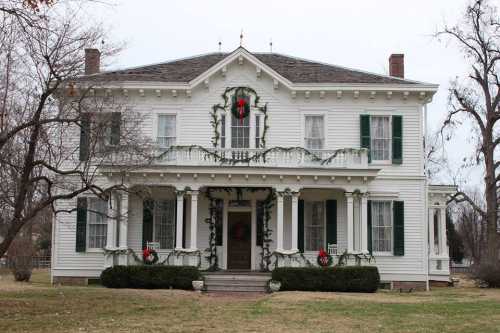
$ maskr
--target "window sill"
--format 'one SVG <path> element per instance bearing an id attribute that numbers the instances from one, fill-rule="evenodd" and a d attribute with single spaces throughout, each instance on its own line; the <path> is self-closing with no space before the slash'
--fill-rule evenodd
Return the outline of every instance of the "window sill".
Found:
<path id="1" fill-rule="evenodd" d="M 394 256 L 392 252 L 373 252 L 372 256 L 373 255 L 375 257 L 392 257 Z"/>
<path id="2" fill-rule="evenodd" d="M 88 253 L 104 253 L 104 250 L 101 248 L 87 248 L 85 252 Z"/>
<path id="3" fill-rule="evenodd" d="M 391 165 L 393 164 L 391 160 L 372 160 L 370 164 L 373 166 L 377 166 L 379 165 L 384 166 Z"/>

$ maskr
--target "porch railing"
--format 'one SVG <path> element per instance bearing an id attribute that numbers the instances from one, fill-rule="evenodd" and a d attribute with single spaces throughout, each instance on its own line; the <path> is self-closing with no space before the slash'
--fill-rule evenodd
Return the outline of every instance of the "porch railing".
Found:
<path id="1" fill-rule="evenodd" d="M 158 150 L 158 156 L 156 163 L 163 165 L 196 166 L 231 165 L 240 166 L 263 167 L 278 167 L 301 168 L 307 167 L 322 168 L 368 168 L 368 153 L 367 149 L 360 149 L 350 148 L 334 150 L 308 150 L 301 148 L 275 148 L 267 149 L 229 148 L 222 148 L 208 149 L 200 147 L 177 147 L 173 149 Z"/>

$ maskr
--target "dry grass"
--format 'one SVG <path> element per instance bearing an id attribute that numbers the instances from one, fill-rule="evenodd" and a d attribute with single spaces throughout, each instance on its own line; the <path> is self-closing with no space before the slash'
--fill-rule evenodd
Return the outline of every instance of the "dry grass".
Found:
<path id="1" fill-rule="evenodd" d="M 229 332 L 450 332 L 500 332 L 500 291 L 471 288 L 450 288 L 427 292 L 404 294 L 383 291 L 372 294 L 289 292 L 270 295 L 208 295 L 182 291 L 160 290 L 115 290 L 98 287 L 50 287 L 47 272 L 36 272 L 31 283 L 14 283 L 11 277 L 1 276 L 0 285 L 0 332 Z"/>

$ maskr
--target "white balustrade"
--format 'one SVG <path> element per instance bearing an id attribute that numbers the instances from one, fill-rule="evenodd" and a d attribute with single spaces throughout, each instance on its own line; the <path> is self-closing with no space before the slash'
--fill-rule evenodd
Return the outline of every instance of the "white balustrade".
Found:
<path id="1" fill-rule="evenodd" d="M 155 163 L 165 165 L 194 166 L 233 165 L 259 167 L 288 167 L 341 168 L 364 168 L 368 167 L 368 158 L 366 149 L 325 150 L 314 150 L 309 153 L 304 150 L 297 149 L 283 150 L 272 150 L 264 155 L 260 155 L 265 149 L 237 148 L 220 148 L 203 150 L 195 147 L 196 148 L 181 148 L 170 150 L 159 151 L 157 155 L 159 157 Z"/>

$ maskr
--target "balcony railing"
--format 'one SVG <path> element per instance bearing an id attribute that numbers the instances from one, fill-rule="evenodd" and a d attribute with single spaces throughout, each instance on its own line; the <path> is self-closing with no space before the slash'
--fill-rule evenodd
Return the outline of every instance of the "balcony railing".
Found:
<path id="1" fill-rule="evenodd" d="M 167 149 L 159 149 L 155 163 L 162 165 L 191 166 L 217 166 L 221 165 L 230 166 L 268 167 L 291 168 L 351 168 L 360 169 L 368 167 L 368 153 L 367 149 L 362 149 L 350 148 L 334 150 L 308 150 L 299 147 L 287 148 L 253 149 L 241 148 L 221 148 L 209 149 L 198 146 L 178 146 Z"/>

